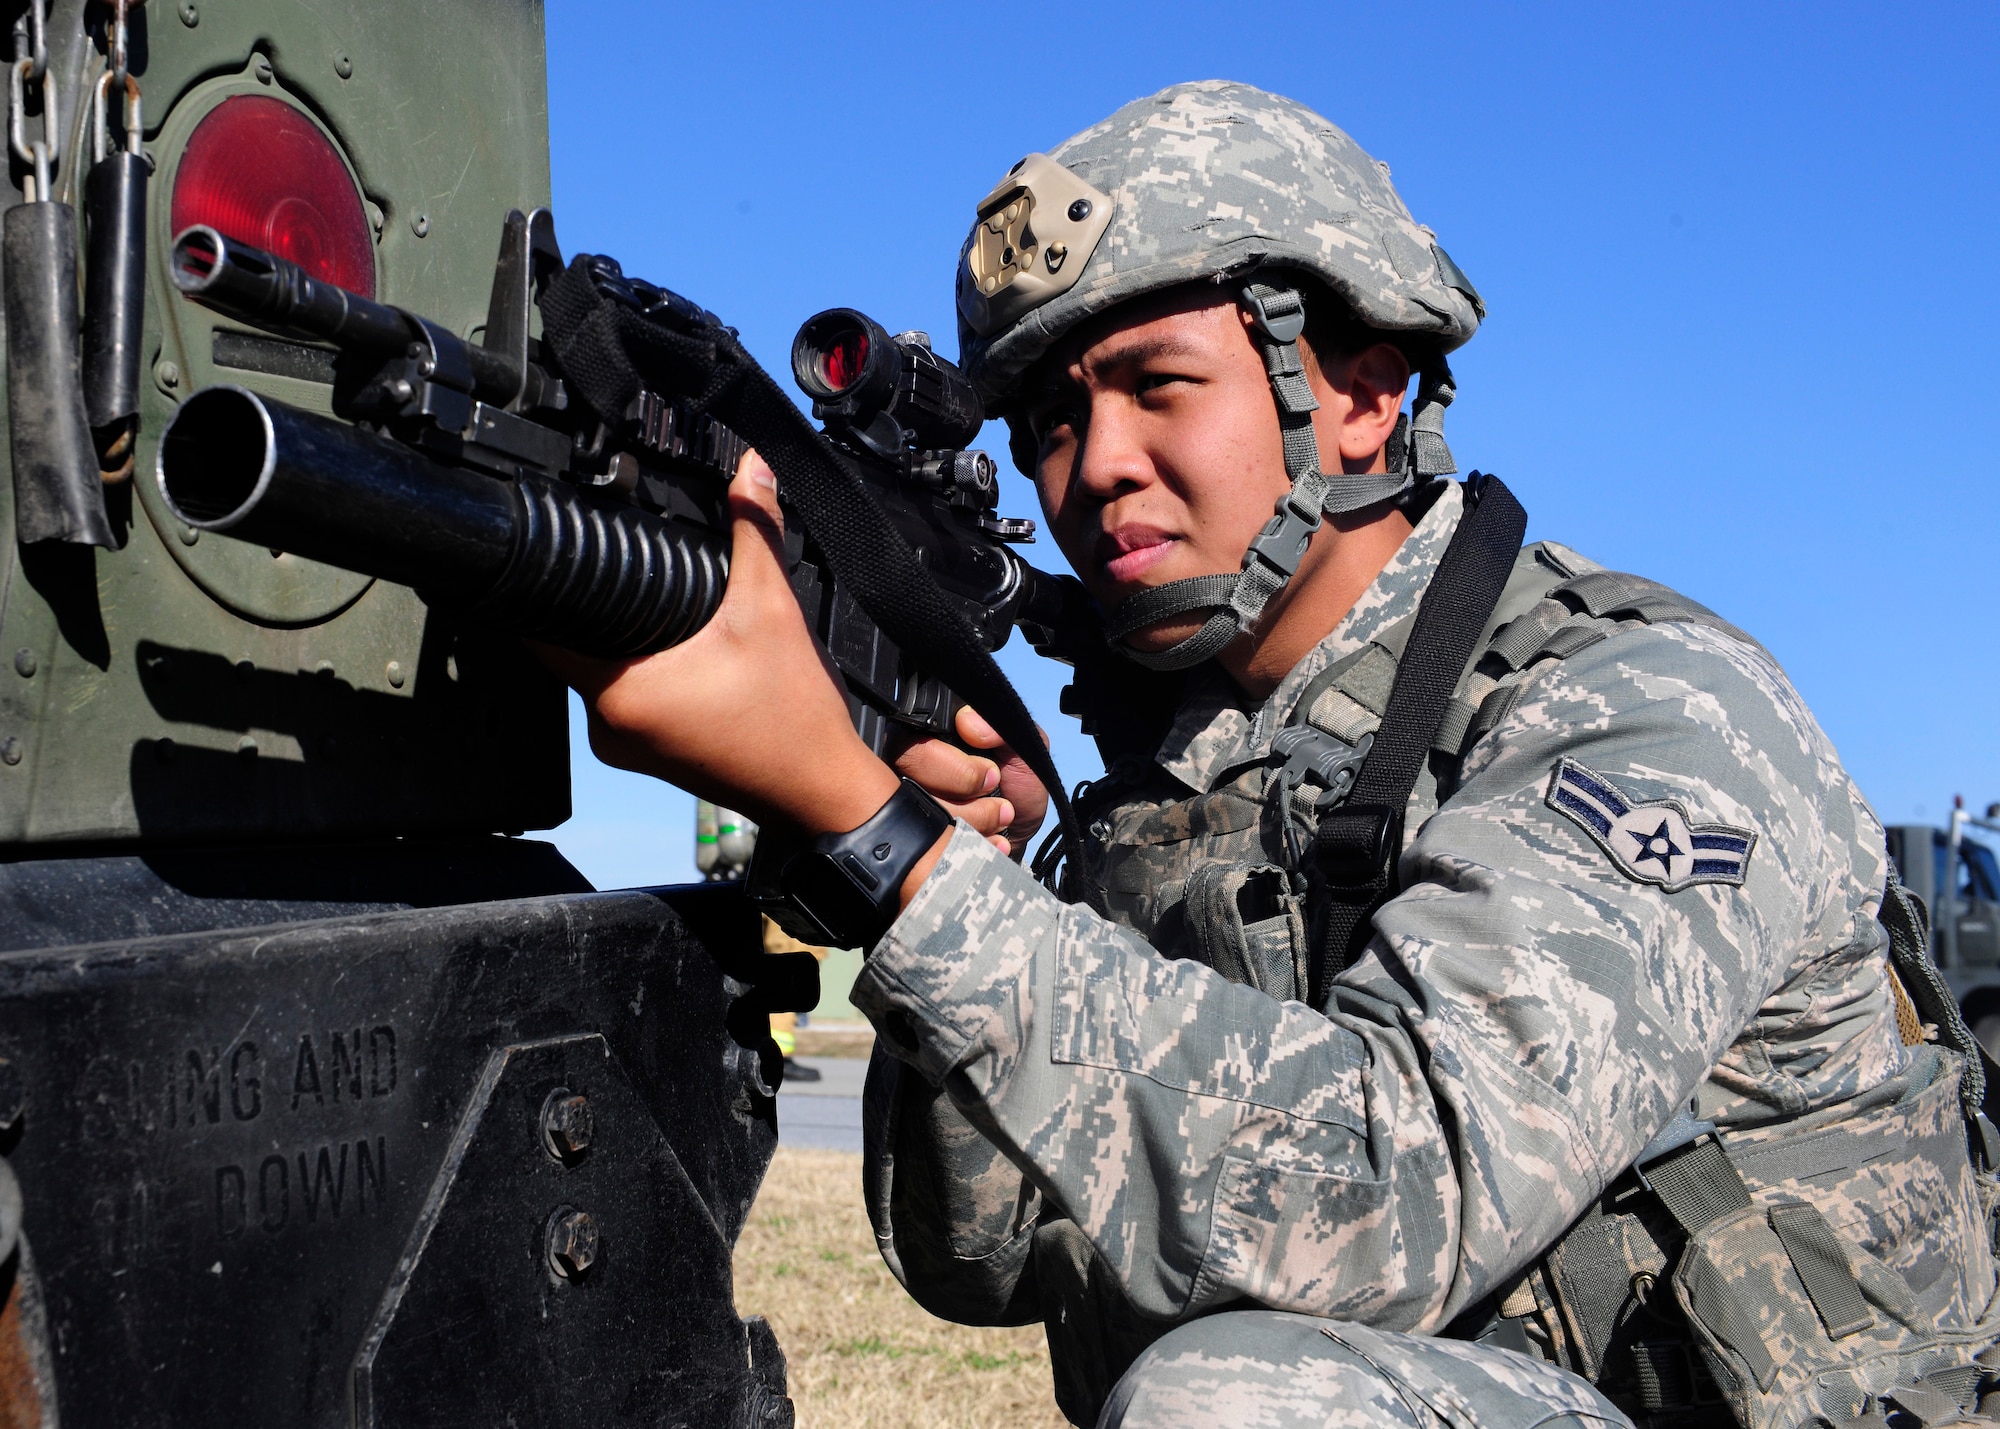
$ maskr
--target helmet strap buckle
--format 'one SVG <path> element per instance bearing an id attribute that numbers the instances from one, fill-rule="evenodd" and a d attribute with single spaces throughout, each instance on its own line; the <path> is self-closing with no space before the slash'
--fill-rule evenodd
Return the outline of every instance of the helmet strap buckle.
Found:
<path id="1" fill-rule="evenodd" d="M 1305 327 L 1305 315 L 1302 297 L 1296 289 L 1267 287 L 1262 285 L 1246 285 L 1239 292 L 1239 302 L 1249 312 L 1260 331 L 1271 343 L 1288 344 L 1296 342 Z"/>

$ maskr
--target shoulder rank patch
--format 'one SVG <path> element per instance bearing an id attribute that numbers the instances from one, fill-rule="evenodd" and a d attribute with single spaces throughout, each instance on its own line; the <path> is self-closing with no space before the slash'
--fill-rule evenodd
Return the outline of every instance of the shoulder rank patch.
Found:
<path id="1" fill-rule="evenodd" d="M 1555 766 L 1546 798 L 1547 805 L 1579 825 L 1609 854 L 1614 865 L 1629 878 L 1675 892 L 1698 883 L 1743 884 L 1755 833 L 1723 824 L 1693 824 L 1678 800 L 1630 800 L 1609 779 L 1565 758 Z"/>

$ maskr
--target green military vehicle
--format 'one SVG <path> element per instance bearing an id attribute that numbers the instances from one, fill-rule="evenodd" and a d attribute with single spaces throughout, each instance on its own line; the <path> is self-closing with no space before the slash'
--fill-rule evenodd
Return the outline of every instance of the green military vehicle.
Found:
<path id="1" fill-rule="evenodd" d="M 517 837 L 570 815 L 565 691 L 512 641 L 449 618 L 402 585 L 200 529 L 171 510 L 154 475 L 160 434 L 196 392 L 221 388 L 308 414 L 330 412 L 342 366 L 336 348 L 230 320 L 182 295 L 168 270 L 175 235 L 196 228 L 290 261 L 317 280 L 434 319 L 439 347 L 526 345 L 522 244 L 553 253 L 540 0 L 15 0 L 5 256 L 9 480 L 0 480 L 0 1327 L 0 1425 L 790 1425 L 782 1355 L 763 1323 L 736 1315 L 730 1255 L 776 1140 L 767 1016 L 782 968 L 761 952 L 750 909 L 728 888 L 596 893 L 549 845 Z"/>
<path id="2" fill-rule="evenodd" d="M 1924 900 L 1932 915 L 1932 953 L 1961 1005 L 1971 1031 L 1992 1055 L 2000 1058 L 2000 861 L 1991 845 L 1968 834 L 1969 828 L 2000 836 L 2000 803 L 1988 807 L 1983 818 L 1973 817 L 1956 798 L 1948 826 L 1898 825 L 1887 828 L 1889 851 L 1905 883 Z"/>

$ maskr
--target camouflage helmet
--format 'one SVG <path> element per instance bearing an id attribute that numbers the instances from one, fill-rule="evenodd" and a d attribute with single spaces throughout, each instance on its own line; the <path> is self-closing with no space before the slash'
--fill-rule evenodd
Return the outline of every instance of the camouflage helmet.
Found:
<path id="1" fill-rule="evenodd" d="M 1152 668 L 1181 669 L 1209 658 L 1255 627 L 1270 600 L 1289 582 L 1322 518 L 1375 505 L 1456 468 L 1442 434 L 1443 412 L 1455 395 L 1446 355 L 1471 337 L 1485 312 L 1479 295 L 1427 229 L 1415 222 L 1389 182 L 1389 172 L 1330 122 L 1298 103 L 1240 83 L 1209 81 L 1171 87 L 1122 108 L 1048 153 L 1025 157 L 981 202 L 960 256 L 957 289 L 961 362 L 993 415 L 1008 415 L 1019 376 L 1076 325 L 1135 297 L 1200 279 L 1222 284 L 1248 313 L 1276 400 L 1290 489 L 1244 555 L 1240 572 L 1187 578 L 1138 592 L 1107 614 L 1106 635 L 1123 654 Z M 1306 322 L 1300 273 L 1320 281 L 1365 325 L 1400 343 L 1420 375 L 1413 418 L 1399 418 L 1382 473 L 1323 472 L 1311 415 L 1317 405 L 1296 344 Z M 1199 631 L 1163 652 L 1134 649 L 1128 635 L 1199 608 L 1213 611 Z M 1016 426 L 1016 461 L 1026 450 Z"/>
<path id="2" fill-rule="evenodd" d="M 984 199 L 958 262 L 957 287 L 961 364 L 994 412 L 1005 411 L 1017 377 L 1074 326 L 1128 299 L 1193 280 L 1230 278 L 1274 266 L 1300 269 L 1327 285 L 1369 327 L 1415 339 L 1414 350 L 1447 354 L 1471 337 L 1485 311 L 1479 296 L 1430 231 L 1416 223 L 1390 183 L 1389 171 L 1326 119 L 1297 102 L 1240 83 L 1214 80 L 1173 86 L 1124 107 L 1045 154 L 1024 158 Z"/>

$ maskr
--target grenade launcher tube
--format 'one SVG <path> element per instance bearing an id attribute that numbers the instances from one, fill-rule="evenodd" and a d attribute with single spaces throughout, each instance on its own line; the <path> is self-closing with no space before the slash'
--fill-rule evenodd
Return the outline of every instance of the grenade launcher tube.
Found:
<path id="1" fill-rule="evenodd" d="M 162 434 L 155 476 L 166 506 L 186 525 L 412 587 L 432 602 L 495 627 L 599 656 L 631 656 L 676 645 L 704 625 L 721 601 L 727 578 L 727 539 L 628 506 L 595 502 L 561 483 L 531 477 L 510 481 L 434 462 L 388 438 L 226 384 L 192 394 Z"/>

